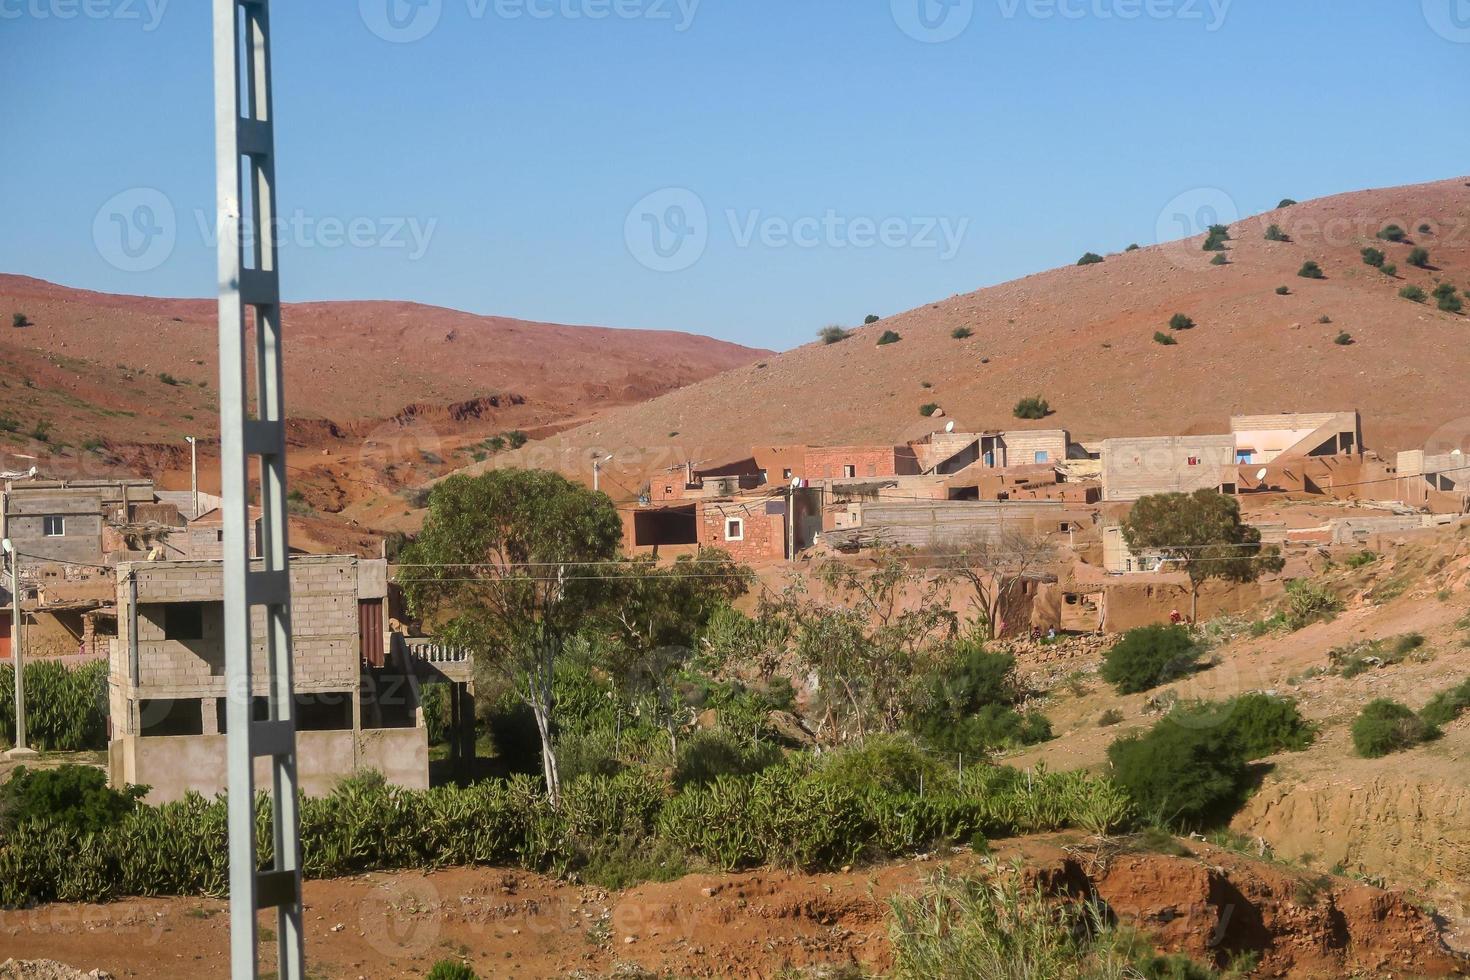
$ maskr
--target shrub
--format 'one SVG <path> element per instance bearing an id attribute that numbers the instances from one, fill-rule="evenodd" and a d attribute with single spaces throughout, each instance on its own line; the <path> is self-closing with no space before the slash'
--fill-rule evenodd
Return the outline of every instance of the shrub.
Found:
<path id="1" fill-rule="evenodd" d="M 1141 246 L 1136 243 L 1128 245 L 1124 252 L 1131 252 L 1140 250 Z"/>
<path id="2" fill-rule="evenodd" d="M 505 435 L 508 447 L 512 450 L 516 450 L 526 445 L 528 438 L 527 434 L 519 430 L 512 430 Z"/>
<path id="3" fill-rule="evenodd" d="M 837 343 L 846 339 L 850 336 L 850 332 L 846 329 L 838 325 L 830 325 L 820 329 L 817 335 L 823 344 L 830 345 Z"/>
<path id="4" fill-rule="evenodd" d="M 1457 686 L 1438 693 L 1419 711 L 1419 717 L 1427 724 L 1433 726 L 1441 726 L 1449 724 L 1455 720 L 1470 707 L 1470 678 Z"/>
<path id="5" fill-rule="evenodd" d="M 1283 209 L 1288 207 L 1295 206 L 1298 202 L 1289 198 L 1285 198 L 1277 205 L 1278 209 Z"/>
<path id="6" fill-rule="evenodd" d="M 1382 268 L 1386 259 L 1385 253 L 1379 249 L 1374 247 L 1366 247 L 1361 250 L 1361 253 L 1364 264 L 1377 268 Z"/>
<path id="7" fill-rule="evenodd" d="M 1117 724 L 1123 721 L 1125 716 L 1119 709 L 1111 708 L 1104 711 L 1098 718 L 1097 723 L 1098 727 L 1109 727 Z"/>
<path id="8" fill-rule="evenodd" d="M 1161 331 L 1156 331 L 1153 338 L 1156 343 L 1167 346 L 1179 344 L 1177 338 Z"/>
<path id="9" fill-rule="evenodd" d="M 1430 234 L 1432 230 L 1431 226 L 1426 223 L 1422 223 L 1417 227 L 1417 232 L 1421 234 Z"/>
<path id="10" fill-rule="evenodd" d="M 878 315 L 870 314 L 864 318 L 864 325 L 870 325 L 877 322 L 881 319 Z"/>
<path id="11" fill-rule="evenodd" d="M 4 416 L 0 416 L 0 431 L 8 433 L 14 433 L 20 430 L 20 422 L 12 417 Z"/>
<path id="12" fill-rule="evenodd" d="M 958 340 L 966 339 L 973 336 L 973 330 L 968 327 L 961 326 L 955 328 L 951 333 L 952 338 Z"/>
<path id="13" fill-rule="evenodd" d="M 1325 276 L 1319 264 L 1311 260 L 1307 260 L 1301 267 L 1298 273 L 1299 277 L 1311 279 L 1323 279 Z"/>
<path id="14" fill-rule="evenodd" d="M 52 427 L 52 423 L 46 420 L 39 420 L 33 426 L 28 434 L 37 441 L 44 442 L 48 442 Z"/>
<path id="15" fill-rule="evenodd" d="M 1441 311 L 1458 314 L 1463 311 L 1463 303 L 1457 294 L 1457 290 L 1455 286 L 1447 282 L 1442 282 L 1436 286 L 1432 293 L 1437 302 L 1438 307 Z"/>
<path id="16" fill-rule="evenodd" d="M 1377 553 L 1367 549 L 1364 549 L 1347 557 L 1343 562 L 1347 567 L 1355 569 L 1363 567 L 1376 561 L 1379 557 Z"/>
<path id="17" fill-rule="evenodd" d="M 1283 285 L 1277 287 L 1275 291 L 1277 295 L 1290 295 L 1290 287 Z"/>
<path id="18" fill-rule="evenodd" d="M 426 976 L 426 980 L 479 980 L 478 975 L 467 965 L 461 961 L 444 959 L 437 961 Z"/>
<path id="19" fill-rule="evenodd" d="M 1411 284 L 1404 287 L 1398 292 L 1400 297 L 1416 303 L 1423 303 L 1428 296 L 1420 286 Z"/>
<path id="20" fill-rule="evenodd" d="M 1341 346 L 1346 346 L 1354 344 L 1354 340 L 1350 333 L 1341 330 L 1334 339 L 1334 344 Z"/>
<path id="21" fill-rule="evenodd" d="M 116 824 L 135 809 L 139 799 L 147 793 L 147 787 L 132 786 L 120 791 L 109 788 L 107 775 L 103 770 L 89 766 L 64 765 L 53 769 L 30 770 L 23 766 L 16 768 L 9 781 L 0 785 L 0 829 L 8 832 L 26 821 L 53 821 L 83 833 L 94 833 Z"/>
<path id="22" fill-rule="evenodd" d="M 776 746 L 743 738 L 725 729 L 712 729 L 697 732 L 679 744 L 673 780 L 677 787 L 706 784 L 723 775 L 750 775 L 761 771 L 781 761 L 782 753 Z"/>
<path id="23" fill-rule="evenodd" d="M 1210 226 L 1202 248 L 1206 251 L 1224 251 L 1224 242 L 1230 240 L 1228 226 L 1216 224 Z"/>
<path id="24" fill-rule="evenodd" d="M 12 324 L 14 328 L 23 328 L 29 326 L 30 322 L 26 314 L 19 312 L 15 312 L 12 316 Z"/>
<path id="25" fill-rule="evenodd" d="M 182 383 L 168 372 L 160 372 L 158 376 L 160 382 L 172 386 L 177 386 Z"/>
<path id="26" fill-rule="evenodd" d="M 1220 266 L 1231 264 L 1227 254 L 1223 253 L 1216 254 L 1211 260 L 1211 265 Z"/>
<path id="27" fill-rule="evenodd" d="M 919 408 L 919 414 L 924 417 L 932 417 L 939 411 L 940 407 L 937 403 L 926 403 Z"/>
<path id="28" fill-rule="evenodd" d="M 824 756 L 819 772 L 824 781 L 854 792 L 879 790 L 890 793 L 918 793 L 921 779 L 932 790 L 954 775 L 911 737 L 903 735 L 872 735 L 862 741 Z"/>
<path id="29" fill-rule="evenodd" d="M 1186 628 L 1176 625 L 1150 625 L 1129 630 L 1106 654 L 1099 675 L 1123 694 L 1140 693 L 1192 672 L 1202 651 Z"/>
<path id="30" fill-rule="evenodd" d="M 1082 266 L 1100 263 L 1104 261 L 1103 257 L 1093 252 L 1087 252 L 1078 260 L 1077 265 Z"/>
<path id="31" fill-rule="evenodd" d="M 1144 734 L 1125 736 L 1109 746 L 1107 753 L 1115 781 L 1126 791 L 1141 814 L 1160 824 L 1189 829 L 1227 818 L 1238 807 L 1251 779 L 1244 752 L 1218 728 L 1188 728 L 1166 718 Z"/>
<path id="32" fill-rule="evenodd" d="M 1397 268 L 1396 264 L 1390 263 L 1386 263 L 1381 267 L 1381 271 L 1387 276 L 1394 279 L 1397 275 Z"/>
<path id="33" fill-rule="evenodd" d="M 1377 233 L 1377 237 L 1383 240 L 1396 243 L 1404 242 L 1408 234 L 1401 227 L 1396 224 L 1387 225 Z"/>
<path id="34" fill-rule="evenodd" d="M 1024 398 L 1018 401 L 1013 410 L 1015 418 L 1033 420 L 1045 418 L 1051 413 L 1049 403 L 1038 395 Z"/>
<path id="35" fill-rule="evenodd" d="M 24 665 L 27 699 L 27 733 L 29 746 L 42 751 L 77 751 L 103 749 L 107 743 L 107 662 L 92 662 L 72 668 L 54 660 L 30 660 Z M 0 665 L 0 738 L 12 745 L 15 737 L 14 682 L 14 665 Z"/>
<path id="36" fill-rule="evenodd" d="M 1191 329 L 1196 326 L 1195 322 L 1188 316 L 1182 313 L 1176 313 L 1169 322 L 1170 329 L 1177 331 Z"/>
<path id="37" fill-rule="evenodd" d="M 1290 238 L 1278 224 L 1271 224 L 1266 231 L 1264 236 L 1266 240 L 1276 242 L 1289 242 Z"/>
<path id="38" fill-rule="evenodd" d="M 1427 268 L 1430 264 L 1430 254 L 1427 249 L 1420 247 L 1415 247 L 1410 252 L 1406 260 L 1409 265 L 1419 268 Z"/>
<path id="39" fill-rule="evenodd" d="M 1315 739 L 1316 729 L 1302 717 L 1294 700 L 1254 691 L 1223 702 L 1196 702 L 1177 706 L 1169 714 L 1169 718 L 1186 727 L 1201 729 L 1217 727 L 1222 736 L 1238 748 L 1246 760 L 1254 760 L 1284 751 L 1302 751 Z"/>
<path id="40" fill-rule="evenodd" d="M 1324 314 L 1318 318 L 1317 322 L 1323 325 L 1327 325 L 1333 322 L 1331 316 Z"/>
<path id="41" fill-rule="evenodd" d="M 1339 599 L 1324 588 L 1306 579 L 1294 579 L 1286 585 L 1286 606 L 1284 612 L 1284 624 L 1290 631 L 1295 631 L 1313 623 L 1331 618 L 1342 607 Z"/>
<path id="42" fill-rule="evenodd" d="M 1440 734 L 1436 727 L 1426 722 L 1404 705 L 1386 698 L 1380 698 L 1368 703 L 1354 722 L 1351 730 L 1354 747 L 1358 755 L 1365 758 L 1376 758 L 1407 749 L 1436 737 Z"/>
<path id="43" fill-rule="evenodd" d="M 902 339 L 900 334 L 892 330 L 885 330 L 878 340 L 876 345 L 883 346 L 899 342 Z"/>

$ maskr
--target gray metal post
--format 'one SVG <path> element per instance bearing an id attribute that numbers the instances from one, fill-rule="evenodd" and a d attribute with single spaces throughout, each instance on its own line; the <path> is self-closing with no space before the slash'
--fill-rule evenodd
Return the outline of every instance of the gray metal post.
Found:
<path id="1" fill-rule="evenodd" d="M 219 270 L 219 329 L 221 448 L 224 543 L 224 594 L 228 748 L 232 978 L 242 980 L 258 977 L 257 909 L 277 909 L 278 978 L 302 980 L 304 974 L 295 710 L 292 677 L 280 292 L 275 238 L 276 194 L 268 0 L 214 0 L 214 40 Z M 270 759 L 269 796 L 274 862 L 268 870 L 257 872 L 253 814 L 255 760 Z M 266 720 L 253 720 L 252 611 L 262 608 Z M 260 522 L 257 563 L 250 560 L 249 511 L 251 462 L 259 459 Z M 254 351 L 247 351 L 246 307 L 254 313 Z M 246 190 L 251 208 L 242 213 Z"/>
<path id="2" fill-rule="evenodd" d="M 14 671 L 14 686 L 16 729 L 15 745 L 8 755 L 12 758 L 24 757 L 32 754 L 27 744 L 26 713 L 24 685 L 23 626 L 21 600 L 20 556 L 12 549 L 9 554 L 10 564 L 12 601 L 12 660 Z"/>

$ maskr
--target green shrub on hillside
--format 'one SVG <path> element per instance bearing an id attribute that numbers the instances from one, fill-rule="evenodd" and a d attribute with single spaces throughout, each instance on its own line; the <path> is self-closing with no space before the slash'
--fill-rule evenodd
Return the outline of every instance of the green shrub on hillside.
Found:
<path id="1" fill-rule="evenodd" d="M 1302 751 L 1310 745 L 1316 736 L 1316 729 L 1302 717 L 1293 700 L 1253 691 L 1222 702 L 1192 702 L 1176 706 L 1167 717 L 1179 725 L 1199 729 L 1217 728 L 1221 736 L 1237 747 L 1246 760 L 1254 760 L 1284 751 Z"/>
<path id="2" fill-rule="evenodd" d="M 901 335 L 895 331 L 891 330 L 885 330 L 878 340 L 876 345 L 883 346 L 893 344 L 902 340 Z"/>
<path id="3" fill-rule="evenodd" d="M 962 326 L 954 328 L 951 334 L 952 338 L 958 340 L 966 339 L 972 337 L 974 332 L 971 328 Z"/>
<path id="4" fill-rule="evenodd" d="M 919 410 L 919 414 L 924 417 L 933 417 L 938 411 L 940 407 L 937 403 L 930 402 L 920 406 Z"/>
<path id="5" fill-rule="evenodd" d="M 1378 232 L 1377 237 L 1386 241 L 1397 243 L 1401 243 L 1407 238 L 1407 234 L 1401 227 L 1396 224 L 1389 224 Z"/>
<path id="6" fill-rule="evenodd" d="M 1277 206 L 1278 209 L 1282 209 L 1294 206 L 1299 202 L 1289 198 L 1283 198 Z"/>
<path id="7" fill-rule="evenodd" d="M 870 314 L 865 317 L 864 325 L 870 325 L 880 321 L 880 317 L 874 314 Z"/>
<path id="8" fill-rule="evenodd" d="M 1150 625 L 1129 630 L 1106 654 L 1099 675 L 1123 694 L 1138 693 L 1182 677 L 1193 671 L 1202 650 L 1185 627 L 1174 625 Z"/>
<path id="9" fill-rule="evenodd" d="M 849 331 L 841 326 L 836 324 L 824 327 L 819 330 L 817 335 L 823 344 L 830 345 L 837 343 L 846 339 L 851 335 Z"/>
<path id="10" fill-rule="evenodd" d="M 1460 684 L 1437 694 L 1419 711 L 1419 716 L 1426 724 L 1437 727 L 1447 725 L 1454 721 L 1470 707 L 1470 678 Z"/>
<path id="11" fill-rule="evenodd" d="M 821 778 L 834 785 L 855 792 L 881 791 L 891 793 L 917 793 L 922 779 L 932 791 L 939 789 L 946 780 L 953 782 L 954 771 L 943 765 L 911 737 L 900 735 L 872 735 L 861 741 L 824 755 L 818 771 Z"/>
<path id="12" fill-rule="evenodd" d="M 1196 325 L 1194 320 L 1185 314 L 1181 313 L 1176 313 L 1171 318 L 1169 322 L 1169 326 L 1171 330 L 1185 330 L 1194 328 Z"/>
<path id="13" fill-rule="evenodd" d="M 1218 728 L 1187 728 L 1166 718 L 1144 734 L 1129 735 L 1114 742 L 1107 751 L 1113 778 L 1125 790 L 1142 816 L 1159 824 L 1190 829 L 1228 818 L 1241 802 L 1250 781 L 1250 771 L 1242 750 Z"/>
<path id="14" fill-rule="evenodd" d="M 1222 252 L 1215 255 L 1211 260 L 1211 265 L 1220 266 L 1231 264 L 1228 256 Z"/>
<path id="15" fill-rule="evenodd" d="M 1224 243 L 1230 239 L 1228 226 L 1218 224 L 1210 226 L 1202 247 L 1206 251 L 1224 251 Z"/>
<path id="16" fill-rule="evenodd" d="M 1417 285 L 1410 284 L 1403 287 L 1399 292 L 1400 297 L 1416 303 L 1422 303 L 1426 300 L 1427 295 L 1423 289 Z"/>
<path id="17" fill-rule="evenodd" d="M 1290 238 L 1279 225 L 1272 223 L 1267 229 L 1264 236 L 1266 240 L 1276 242 L 1289 242 Z"/>
<path id="18" fill-rule="evenodd" d="M 1369 703 L 1354 722 L 1351 730 L 1355 752 L 1365 758 L 1376 758 L 1409 748 L 1439 736 L 1438 728 L 1428 723 L 1404 705 L 1386 698 L 1379 698 Z"/>
<path id="19" fill-rule="evenodd" d="M 1355 341 L 1351 334 L 1345 331 L 1341 331 L 1334 339 L 1334 344 L 1341 346 L 1345 346 L 1352 345 Z"/>
<path id="20" fill-rule="evenodd" d="M 1427 249 L 1420 247 L 1415 247 L 1410 252 L 1406 260 L 1408 264 L 1420 268 L 1427 268 L 1430 264 L 1430 254 Z"/>
<path id="21" fill-rule="evenodd" d="M 774 745 L 746 739 L 724 729 L 701 730 L 682 741 L 679 745 L 674 774 L 675 787 L 706 784 L 723 775 L 752 775 L 782 761 L 782 751 Z"/>
<path id="22" fill-rule="evenodd" d="M 1447 282 L 1442 282 L 1436 286 L 1432 293 L 1437 302 L 1438 307 L 1441 311 L 1457 314 L 1463 312 L 1463 302 L 1457 294 L 1457 287 Z"/>
<path id="23" fill-rule="evenodd" d="M 1377 268 L 1382 268 L 1386 259 L 1385 253 L 1379 249 L 1372 247 L 1366 247 L 1361 250 L 1361 253 L 1364 264 Z"/>
<path id="24" fill-rule="evenodd" d="M 1397 274 L 1397 266 L 1393 263 L 1386 263 L 1381 266 L 1381 271 L 1387 276 L 1391 278 L 1396 278 Z"/>
<path id="25" fill-rule="evenodd" d="M 1290 295 L 1290 287 L 1283 285 L 1277 287 L 1275 291 L 1277 295 Z"/>
<path id="26" fill-rule="evenodd" d="M 479 980 L 478 975 L 467 965 L 460 961 L 446 959 L 437 961 L 426 976 L 425 980 Z"/>
<path id="27" fill-rule="evenodd" d="M 1298 273 L 1299 277 L 1311 279 L 1324 279 L 1325 275 L 1319 264 L 1311 260 L 1304 262 Z"/>
<path id="28" fill-rule="evenodd" d="M 23 328 L 29 326 L 30 322 L 26 314 L 19 312 L 12 313 L 12 324 L 14 328 Z"/>
<path id="29" fill-rule="evenodd" d="M 1077 265 L 1084 266 L 1103 262 L 1104 258 L 1096 253 L 1092 252 L 1087 252 L 1078 260 Z"/>
<path id="30" fill-rule="evenodd" d="M 1038 395 L 1023 398 L 1019 400 L 1013 410 L 1015 418 L 1033 420 L 1045 418 L 1051 413 L 1049 403 Z"/>
<path id="31" fill-rule="evenodd" d="M 1175 337 L 1162 331 L 1156 331 L 1152 340 L 1161 345 L 1168 346 L 1178 345 L 1178 341 Z"/>

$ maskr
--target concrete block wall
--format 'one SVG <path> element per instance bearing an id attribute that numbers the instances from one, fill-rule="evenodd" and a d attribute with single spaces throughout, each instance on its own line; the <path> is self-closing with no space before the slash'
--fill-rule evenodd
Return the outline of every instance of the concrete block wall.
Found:
<path id="1" fill-rule="evenodd" d="M 1108 439 L 1103 442 L 1102 473 L 1103 497 L 1104 501 L 1132 501 L 1148 495 L 1170 492 L 1191 492 L 1201 489 L 1219 489 L 1227 472 L 1234 469 L 1235 436 L 1218 435 Z"/>
<path id="2" fill-rule="evenodd" d="M 784 558 L 786 545 L 786 531 L 784 514 L 766 514 L 766 500 L 749 502 L 737 502 L 723 501 L 700 504 L 698 516 L 700 545 L 726 550 L 735 560 L 744 562 Z M 743 524 L 741 540 L 729 540 L 726 535 L 727 523 L 730 518 L 739 518 Z M 775 501 L 783 506 L 785 501 Z"/>

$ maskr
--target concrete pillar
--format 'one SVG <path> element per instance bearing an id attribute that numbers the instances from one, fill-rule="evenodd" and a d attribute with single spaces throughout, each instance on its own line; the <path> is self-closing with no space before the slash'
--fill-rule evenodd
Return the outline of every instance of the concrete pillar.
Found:
<path id="1" fill-rule="evenodd" d="M 218 706 L 217 699 L 210 697 L 200 698 L 201 703 L 202 735 L 216 735 L 220 733 L 219 725 Z"/>

